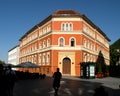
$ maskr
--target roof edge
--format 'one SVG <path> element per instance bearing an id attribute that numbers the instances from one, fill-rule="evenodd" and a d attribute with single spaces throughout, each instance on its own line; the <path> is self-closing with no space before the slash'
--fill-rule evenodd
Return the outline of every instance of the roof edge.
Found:
<path id="1" fill-rule="evenodd" d="M 32 32 L 44 24 L 53 17 L 51 16 L 53 15 L 49 15 L 48 17 L 39 23 L 37 24 L 24 34 L 19 40 L 20 41 L 30 33 Z"/>
<path id="2" fill-rule="evenodd" d="M 52 14 L 50 15 L 39 23 L 37 24 L 24 34 L 19 40 L 20 41 L 30 33 L 37 29 L 37 28 L 41 26 L 50 20 L 54 17 L 60 17 L 67 16 L 71 16 L 69 17 L 73 16 L 76 17 L 74 16 L 82 18 L 84 20 L 89 24 L 95 29 L 99 32 L 101 33 L 99 34 L 101 34 L 110 42 L 111 41 L 103 31 L 97 26 L 88 18 L 83 14 L 80 13 L 74 10 L 57 10 Z M 66 12 L 67 12 L 66 14 L 62 14 Z M 71 13 L 73 14 L 70 14 Z"/>

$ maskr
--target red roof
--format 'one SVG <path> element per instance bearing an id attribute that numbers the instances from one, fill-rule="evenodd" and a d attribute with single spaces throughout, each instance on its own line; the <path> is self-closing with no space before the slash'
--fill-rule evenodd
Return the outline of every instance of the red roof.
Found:
<path id="1" fill-rule="evenodd" d="M 58 10 L 53 14 L 79 14 L 79 13 L 73 10 Z"/>

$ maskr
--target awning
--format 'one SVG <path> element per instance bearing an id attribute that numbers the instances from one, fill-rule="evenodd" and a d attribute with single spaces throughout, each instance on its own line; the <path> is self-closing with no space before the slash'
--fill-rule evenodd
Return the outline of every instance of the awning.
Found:
<path id="1" fill-rule="evenodd" d="M 39 68 L 40 66 L 36 64 L 29 62 L 25 62 L 21 63 L 17 65 L 16 66 L 16 67 L 27 68 Z"/>

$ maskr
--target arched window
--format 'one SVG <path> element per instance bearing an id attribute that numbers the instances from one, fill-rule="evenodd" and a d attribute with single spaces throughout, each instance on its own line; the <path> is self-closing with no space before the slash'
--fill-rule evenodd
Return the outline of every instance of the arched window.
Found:
<path id="1" fill-rule="evenodd" d="M 71 23 L 65 23 L 61 24 L 61 30 L 64 31 L 72 31 L 73 29 L 73 24 Z"/>
<path id="2" fill-rule="evenodd" d="M 42 47 L 42 42 L 40 42 L 40 50 Z"/>
<path id="3" fill-rule="evenodd" d="M 46 62 L 49 66 L 50 60 L 50 53 L 47 53 L 47 57 L 46 60 L 47 58 Z"/>
<path id="4" fill-rule="evenodd" d="M 72 31 L 72 24 L 69 24 L 69 30 Z"/>
<path id="5" fill-rule="evenodd" d="M 65 31 L 65 24 L 62 24 L 62 31 Z"/>
<path id="6" fill-rule="evenodd" d="M 68 24 L 66 24 L 66 31 L 68 31 Z"/>
<path id="7" fill-rule="evenodd" d="M 86 49 L 86 40 L 84 38 L 84 46 Z"/>
<path id="8" fill-rule="evenodd" d="M 84 55 L 84 62 L 87 62 L 87 53 L 84 53 L 83 57 Z"/>
<path id="9" fill-rule="evenodd" d="M 50 32 L 51 29 L 49 24 L 47 27 L 47 32 Z"/>
<path id="10" fill-rule="evenodd" d="M 75 46 L 75 42 L 74 37 L 73 39 L 72 37 L 70 42 L 72 47 Z"/>
<path id="11" fill-rule="evenodd" d="M 40 66 L 41 64 L 42 59 L 41 54 L 39 54 L 39 62 Z"/>
<path id="12" fill-rule="evenodd" d="M 43 44 L 43 48 L 47 47 L 46 46 L 46 40 L 44 40 Z"/>
<path id="13" fill-rule="evenodd" d="M 47 41 L 47 47 L 51 46 L 50 45 L 50 38 L 48 38 Z"/>
<path id="14" fill-rule="evenodd" d="M 61 38 L 59 40 L 59 46 L 64 46 L 64 40 L 65 39 Z"/>

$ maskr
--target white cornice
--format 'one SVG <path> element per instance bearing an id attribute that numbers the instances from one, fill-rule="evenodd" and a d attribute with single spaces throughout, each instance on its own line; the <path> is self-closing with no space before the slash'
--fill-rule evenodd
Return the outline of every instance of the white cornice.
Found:
<path id="1" fill-rule="evenodd" d="M 58 18 L 52 18 L 52 21 L 64 21 L 62 22 L 67 21 L 81 21 L 83 20 L 79 17 L 69 17 L 71 18 L 67 17 L 69 18 L 65 17 L 60 18 L 56 17 Z"/>

